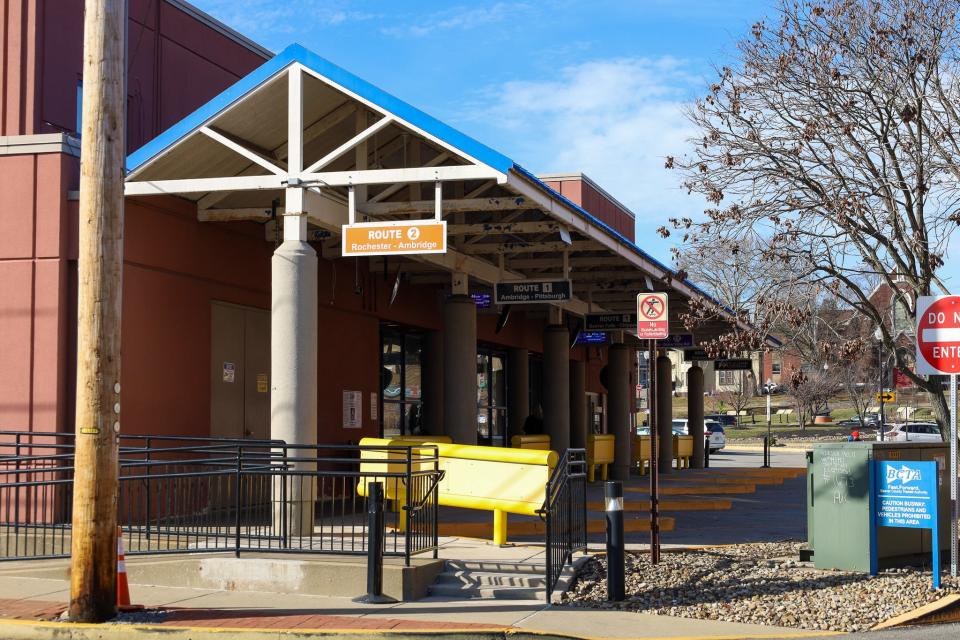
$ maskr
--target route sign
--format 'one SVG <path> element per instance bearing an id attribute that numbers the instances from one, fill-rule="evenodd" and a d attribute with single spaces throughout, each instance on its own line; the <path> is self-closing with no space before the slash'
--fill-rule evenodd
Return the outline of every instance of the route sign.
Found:
<path id="1" fill-rule="evenodd" d="M 572 285 L 570 280 L 548 280 L 542 281 L 526 280 L 497 282 L 495 286 L 494 297 L 496 304 L 542 303 L 571 300 L 572 296 Z"/>
<path id="2" fill-rule="evenodd" d="M 719 359 L 714 362 L 714 367 L 715 371 L 748 371 L 752 369 L 752 361 L 747 358 L 742 358 L 740 359 Z"/>
<path id="3" fill-rule="evenodd" d="M 931 540 L 934 590 L 940 588 L 940 559 L 937 461 L 872 461 L 871 480 L 870 575 L 877 575 L 877 527 L 893 527 L 931 530 Z"/>
<path id="4" fill-rule="evenodd" d="M 585 317 L 585 325 L 584 327 L 586 331 L 597 331 L 620 330 L 626 329 L 633 330 L 637 325 L 637 315 L 634 313 L 588 313 Z"/>
<path id="5" fill-rule="evenodd" d="M 690 333 L 683 333 L 681 334 L 671 334 L 665 339 L 660 341 L 657 348 L 674 349 L 679 349 L 690 348 L 694 346 L 694 336 Z"/>
<path id="6" fill-rule="evenodd" d="M 952 296 L 922 296 L 917 299 L 916 358 L 916 373 L 921 374 L 960 374 L 960 296 Z"/>
<path id="7" fill-rule="evenodd" d="M 668 297 L 666 293 L 642 293 L 637 295 L 637 337 L 642 340 L 661 340 L 667 338 L 669 334 L 668 309 Z"/>
<path id="8" fill-rule="evenodd" d="M 445 253 L 447 246 L 446 221 L 423 221 L 383 222 L 346 224 L 342 228 L 342 257 Z"/>
<path id="9" fill-rule="evenodd" d="M 893 392 L 879 392 L 875 394 L 876 402 L 889 403 L 896 403 L 896 394 Z"/>

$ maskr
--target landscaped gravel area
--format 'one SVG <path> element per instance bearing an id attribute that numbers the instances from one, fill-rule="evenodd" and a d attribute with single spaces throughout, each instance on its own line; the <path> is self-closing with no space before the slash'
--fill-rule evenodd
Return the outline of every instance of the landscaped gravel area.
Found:
<path id="1" fill-rule="evenodd" d="M 649 563 L 649 554 L 628 554 L 626 564 L 626 601 L 619 603 L 606 602 L 606 556 L 599 556 L 586 563 L 561 602 L 571 606 L 618 609 L 684 617 L 845 632 L 866 630 L 878 623 L 938 599 L 950 593 L 960 593 L 960 582 L 942 573 L 943 587 L 939 592 L 931 592 L 931 572 L 910 568 L 886 571 L 875 577 L 860 573 L 818 571 L 798 561 L 801 543 L 787 542 L 738 545 L 712 549 L 662 553 L 660 564 L 655 567 Z"/>

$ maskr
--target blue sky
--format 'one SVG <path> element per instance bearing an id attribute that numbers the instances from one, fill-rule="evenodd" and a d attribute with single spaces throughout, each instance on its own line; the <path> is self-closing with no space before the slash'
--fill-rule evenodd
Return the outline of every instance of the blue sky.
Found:
<path id="1" fill-rule="evenodd" d="M 498 2 L 442 2 L 431 0 L 192 0 L 193 4 L 276 52 L 295 41 L 500 151 L 535 173 L 583 171 L 637 214 L 637 244 L 664 262 L 670 262 L 670 243 L 654 233 L 670 216 L 697 215 L 704 203 L 679 189 L 676 175 L 663 169 L 663 156 L 682 154 L 692 131 L 682 116 L 682 105 L 705 90 L 715 64 L 724 64 L 738 38 L 749 32 L 750 25 L 772 12 L 773 0 L 541 0 Z M 960 282 L 960 259 L 952 259 L 946 266 L 953 282 Z"/>

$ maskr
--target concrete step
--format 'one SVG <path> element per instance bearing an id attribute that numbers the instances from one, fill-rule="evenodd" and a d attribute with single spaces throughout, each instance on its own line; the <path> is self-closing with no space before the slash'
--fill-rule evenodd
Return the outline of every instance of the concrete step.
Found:
<path id="1" fill-rule="evenodd" d="M 486 599 L 545 600 L 546 592 L 545 564 L 541 562 L 526 563 L 521 562 L 473 561 L 447 560 L 444 569 L 429 587 L 429 594 L 433 596 L 468 599 Z M 555 598 L 566 589 L 575 573 L 575 569 L 568 564 L 561 575 L 554 593 Z M 577 559 L 577 566 L 587 559 L 585 556 Z"/>

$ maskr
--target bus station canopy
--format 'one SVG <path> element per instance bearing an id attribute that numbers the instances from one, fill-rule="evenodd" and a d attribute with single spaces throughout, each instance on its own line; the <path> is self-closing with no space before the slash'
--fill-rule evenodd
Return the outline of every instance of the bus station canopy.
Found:
<path id="1" fill-rule="evenodd" d="M 324 255 L 339 254 L 341 227 L 348 222 L 348 194 L 353 191 L 357 221 L 413 220 L 433 217 L 438 196 L 449 239 L 447 253 L 388 258 L 415 282 L 450 283 L 453 276 L 466 277 L 471 291 L 490 289 L 498 281 L 570 278 L 574 299 L 554 304 L 577 316 L 590 312 L 634 312 L 639 292 L 660 291 L 669 293 L 671 333 L 687 332 L 679 318 L 696 299 L 720 310 L 716 318 L 693 331 L 701 341 L 730 330 L 735 319 L 704 291 L 646 253 L 634 243 L 544 183 L 520 164 L 298 45 L 290 46 L 127 158 L 126 196 L 173 195 L 195 201 L 199 220 L 209 222 L 254 221 L 264 222 L 268 235 L 278 233 L 276 221 L 284 214 L 291 190 L 301 189 L 304 197 L 296 203 L 307 213 L 309 239 L 323 244 Z M 383 266 L 384 258 L 374 258 L 374 266 Z"/>

